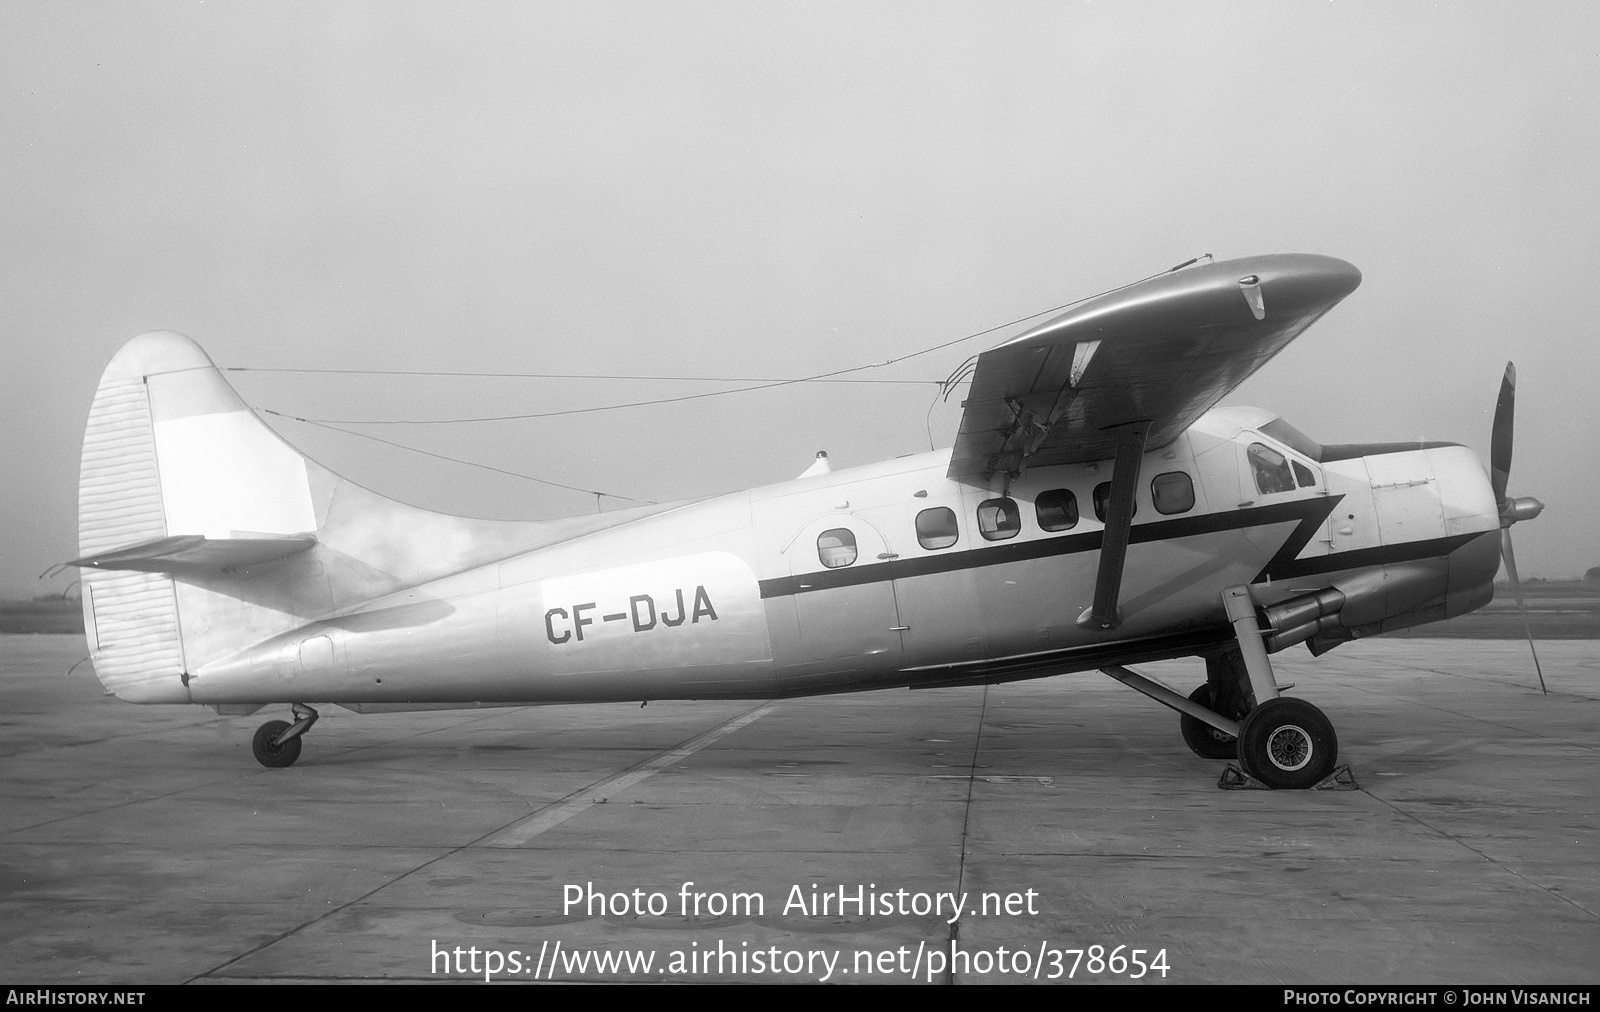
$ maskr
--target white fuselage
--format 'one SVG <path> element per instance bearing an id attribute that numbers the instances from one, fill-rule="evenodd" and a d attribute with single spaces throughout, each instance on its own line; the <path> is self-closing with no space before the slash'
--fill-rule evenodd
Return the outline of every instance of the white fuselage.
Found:
<path id="1" fill-rule="evenodd" d="M 1259 432 L 1272 414 L 1222 408 L 1143 460 L 1116 630 L 1092 631 L 1074 621 L 1092 603 L 1103 523 L 1094 513 L 1095 487 L 1110 481 L 1110 462 L 1042 468 L 979 485 L 947 478 L 949 451 L 915 455 L 697 502 L 409 587 L 345 612 L 323 617 L 198 667 L 187 681 L 189 702 L 514 703 L 772 696 L 1033 677 L 1108 663 L 1201 653 L 1227 636 L 1221 588 L 1248 583 L 1260 606 L 1331 586 L 1348 595 L 1343 624 L 1351 636 L 1457 614 L 1487 602 L 1498 563 L 1497 508 L 1480 462 L 1463 447 L 1436 445 L 1319 461 Z M 1262 473 L 1264 459 L 1293 477 L 1285 487 Z M 1068 498 L 1076 505 L 1077 521 L 1066 527 Z"/>

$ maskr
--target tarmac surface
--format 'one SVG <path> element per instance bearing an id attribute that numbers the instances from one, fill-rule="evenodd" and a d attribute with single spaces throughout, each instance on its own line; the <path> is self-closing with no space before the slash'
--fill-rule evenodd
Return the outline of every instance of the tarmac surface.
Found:
<path id="1" fill-rule="evenodd" d="M 250 758 L 250 734 L 286 707 L 228 719 L 198 707 L 137 707 L 105 696 L 85 663 L 82 637 L 0 636 L 0 981 L 17 984 L 473 979 L 499 955 L 502 979 L 895 982 L 1123 981 L 1140 972 L 1117 962 L 1142 949 L 1143 982 L 1553 984 L 1600 982 L 1600 645 L 1589 639 L 1541 645 L 1549 696 L 1541 696 L 1523 642 L 1386 639 L 1350 644 L 1318 660 L 1296 648 L 1274 656 L 1279 678 L 1330 715 L 1359 791 L 1219 791 L 1223 763 L 1195 758 L 1180 741 L 1176 715 L 1095 672 L 996 686 L 748 703 L 666 703 L 365 715 L 325 706 L 296 767 L 267 771 Z M 1140 667 L 1184 694 L 1204 677 L 1197 660 Z M 628 910 L 563 909 L 568 888 L 588 885 Z M 968 896 L 957 924 L 918 906 L 949 892 Z M 711 912 L 732 893 L 760 894 L 764 909 Z M 602 968 L 594 953 L 636 961 Z"/>

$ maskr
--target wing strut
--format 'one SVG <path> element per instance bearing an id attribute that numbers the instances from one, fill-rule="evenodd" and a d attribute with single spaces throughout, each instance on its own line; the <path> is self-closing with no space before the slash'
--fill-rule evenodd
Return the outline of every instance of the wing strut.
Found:
<path id="1" fill-rule="evenodd" d="M 1093 606 L 1078 617 L 1077 624 L 1087 629 L 1112 630 L 1120 623 L 1118 603 L 1142 458 L 1152 422 L 1146 419 L 1105 430 L 1117 439 L 1110 492 L 1106 506 L 1105 524 Z"/>

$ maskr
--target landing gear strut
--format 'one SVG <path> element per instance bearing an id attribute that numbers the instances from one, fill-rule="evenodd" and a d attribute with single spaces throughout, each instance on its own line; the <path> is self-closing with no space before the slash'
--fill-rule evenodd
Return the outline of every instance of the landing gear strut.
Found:
<path id="1" fill-rule="evenodd" d="M 1236 650 L 1205 656 L 1207 681 L 1190 694 L 1189 701 L 1241 724 L 1255 704 L 1248 673 L 1240 651 Z M 1185 744 L 1201 758 L 1228 760 L 1237 759 L 1237 736 L 1204 721 L 1191 713 L 1180 713 L 1180 728 Z"/>
<path id="2" fill-rule="evenodd" d="M 292 725 L 280 720 L 266 722 L 258 728 L 252 740 L 252 750 L 257 761 L 267 768 L 285 768 L 292 765 L 300 756 L 302 745 L 301 738 L 317 720 L 319 715 L 313 708 L 304 704 L 296 703 L 291 705 L 296 722 Z"/>
<path id="3" fill-rule="evenodd" d="M 1281 696 L 1262 640 L 1261 629 L 1248 587 L 1235 585 L 1222 591 L 1224 608 L 1235 633 L 1236 647 L 1206 658 L 1208 679 L 1187 698 L 1192 707 L 1181 709 L 1180 726 L 1185 743 L 1201 758 L 1237 760 L 1244 773 L 1266 787 L 1277 789 L 1306 789 L 1314 787 L 1336 772 L 1338 745 L 1333 725 L 1317 707 L 1303 700 Z M 1236 734 L 1229 735 L 1222 725 L 1236 720 Z"/>
<path id="4" fill-rule="evenodd" d="M 1254 704 L 1241 723 L 1237 744 L 1237 758 L 1244 772 L 1274 789 L 1309 789 L 1333 773 L 1337 762 L 1337 739 L 1331 723 L 1317 707 L 1305 701 L 1280 695 L 1262 639 L 1248 587 L 1236 586 L 1223 590 L 1223 605 L 1232 624 Z"/>
<path id="5" fill-rule="evenodd" d="M 1180 713 L 1180 729 L 1186 745 L 1198 756 L 1206 759 L 1229 760 L 1237 758 L 1237 738 L 1186 713 Z M 1213 686 L 1209 683 L 1198 686 L 1188 697 L 1190 701 L 1211 710 L 1226 714 L 1226 710 L 1213 697 Z"/>
<path id="6" fill-rule="evenodd" d="M 1347 768 L 1337 768 L 1337 739 L 1331 724 L 1318 708 L 1306 701 L 1281 696 L 1262 639 L 1262 632 L 1248 586 L 1227 587 L 1222 593 L 1224 607 L 1235 632 L 1236 646 L 1207 657 L 1207 682 L 1186 697 L 1121 664 L 1102 667 L 1102 672 L 1180 713 L 1180 726 L 1186 744 L 1203 759 L 1236 759 L 1244 773 L 1229 767 L 1219 787 L 1263 786 L 1275 789 L 1312 789 L 1338 772 L 1340 789 L 1356 789 Z"/>

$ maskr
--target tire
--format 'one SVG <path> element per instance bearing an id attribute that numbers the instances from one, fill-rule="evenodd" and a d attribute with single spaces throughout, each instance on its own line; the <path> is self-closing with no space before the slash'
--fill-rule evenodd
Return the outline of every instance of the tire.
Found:
<path id="1" fill-rule="evenodd" d="M 1308 789 L 1332 774 L 1337 762 L 1337 738 L 1331 723 L 1317 707 L 1301 699 L 1280 697 L 1260 703 L 1242 724 L 1238 747 L 1238 758 L 1243 770 L 1273 789 Z"/>
<path id="2" fill-rule="evenodd" d="M 297 737 L 281 745 L 273 745 L 272 741 L 292 726 L 287 722 L 279 720 L 266 722 L 258 728 L 253 738 L 252 747 L 255 758 L 262 766 L 270 768 L 285 768 L 291 766 L 299 757 L 302 745 L 301 739 Z"/>
<path id="3" fill-rule="evenodd" d="M 1180 713 L 1180 728 L 1184 742 L 1195 754 L 1204 759 L 1227 760 L 1237 759 L 1237 739 L 1190 715 Z M 1211 686 L 1208 682 L 1202 684 L 1189 695 L 1189 700 L 1207 708 L 1215 710 L 1212 700 Z"/>

